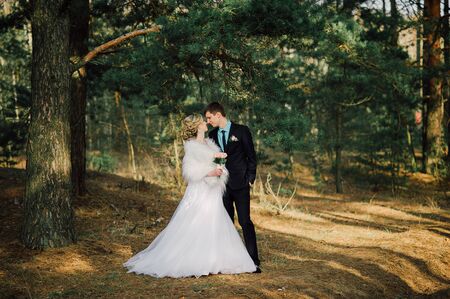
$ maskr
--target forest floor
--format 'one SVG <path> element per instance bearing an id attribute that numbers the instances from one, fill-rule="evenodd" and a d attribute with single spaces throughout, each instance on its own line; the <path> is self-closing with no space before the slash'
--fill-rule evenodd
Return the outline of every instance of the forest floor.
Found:
<path id="1" fill-rule="evenodd" d="M 19 240 L 25 175 L 24 170 L 0 168 L 0 298 L 426 298 L 450 298 L 450 185 L 438 184 L 429 177 L 417 174 L 409 177 L 407 187 L 393 195 L 389 190 L 364 188 L 347 184 L 348 194 L 334 195 L 331 183 L 319 192 L 307 168 L 300 168 L 294 175 L 298 181 L 296 196 L 283 212 L 269 206 L 274 200 L 253 195 L 251 212 L 256 229 L 263 273 L 259 274 L 218 275 L 196 278 L 174 279 L 169 278 L 157 279 L 148 276 L 128 274 L 122 264 L 135 253 L 145 248 L 166 225 L 177 205 L 181 194 L 178 189 L 150 183 L 141 184 L 137 193 L 135 183 L 127 178 L 110 174 L 90 172 L 88 179 L 89 195 L 75 199 L 77 243 L 67 247 L 40 251 L 24 249 Z"/>

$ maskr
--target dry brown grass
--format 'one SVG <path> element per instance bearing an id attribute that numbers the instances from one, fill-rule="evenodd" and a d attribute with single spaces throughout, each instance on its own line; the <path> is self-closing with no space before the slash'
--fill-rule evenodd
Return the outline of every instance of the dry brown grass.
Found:
<path id="1" fill-rule="evenodd" d="M 157 279 L 147 276 L 128 274 L 121 264 L 133 254 L 146 247 L 168 222 L 180 196 L 177 190 L 157 184 L 141 184 L 139 193 L 133 191 L 131 179 L 113 175 L 90 173 L 88 183 L 90 194 L 75 201 L 78 242 L 65 248 L 49 249 L 41 252 L 24 249 L 18 240 L 21 212 L 21 200 L 24 189 L 23 170 L 0 169 L 0 260 L 0 298 L 241 298 L 413 298 L 428 297 L 441 298 L 450 297 L 450 213 L 435 184 L 416 176 L 411 181 L 410 192 L 394 198 L 388 193 L 375 193 L 354 188 L 352 194 L 336 195 L 329 188 L 319 194 L 312 186 L 313 180 L 303 167 L 295 179 L 300 181 L 296 196 L 285 211 L 270 210 L 255 196 L 252 205 L 252 217 L 255 222 L 262 265 L 263 274 L 219 275 L 197 278 L 173 279 L 169 278 Z"/>

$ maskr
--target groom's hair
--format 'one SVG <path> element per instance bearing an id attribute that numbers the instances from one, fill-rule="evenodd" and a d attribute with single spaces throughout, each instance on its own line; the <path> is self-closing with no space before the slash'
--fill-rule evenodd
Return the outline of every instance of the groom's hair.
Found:
<path id="1" fill-rule="evenodd" d="M 204 111 L 204 115 L 205 114 L 208 112 L 214 114 L 218 112 L 219 112 L 225 117 L 226 115 L 224 107 L 219 103 L 217 102 L 213 102 L 209 104 L 208 104 Z"/>

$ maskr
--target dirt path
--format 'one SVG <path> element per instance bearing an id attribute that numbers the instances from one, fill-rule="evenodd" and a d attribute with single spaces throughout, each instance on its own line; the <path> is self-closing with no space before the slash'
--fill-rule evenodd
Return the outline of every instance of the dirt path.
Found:
<path id="1" fill-rule="evenodd" d="M 383 198 L 316 194 L 310 190 L 299 190 L 299 199 L 292 204 L 293 208 L 280 215 L 254 200 L 252 216 L 256 224 L 263 274 L 223 275 L 182 279 L 155 279 L 151 277 L 128 274 L 121 264 L 134 253 L 144 248 L 163 229 L 177 205 L 177 194 L 170 190 L 154 185 L 141 186 L 139 194 L 133 190 L 134 184 L 127 179 L 111 175 L 91 174 L 88 183 L 91 194 L 76 201 L 76 226 L 79 237 L 78 243 L 66 248 L 46 250 L 42 252 L 25 250 L 18 240 L 23 189 L 23 171 L 0 169 L 0 260 L 0 298 L 240 298 L 423 298 L 450 298 L 450 213 L 440 208 Z"/>

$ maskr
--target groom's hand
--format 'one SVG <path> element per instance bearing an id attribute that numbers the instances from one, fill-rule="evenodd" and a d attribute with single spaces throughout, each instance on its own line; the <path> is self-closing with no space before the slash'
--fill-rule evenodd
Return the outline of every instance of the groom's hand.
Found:
<path id="1" fill-rule="evenodd" d="M 255 176 L 253 175 L 246 174 L 246 178 L 248 182 L 250 188 L 253 187 L 253 186 L 255 182 Z"/>

